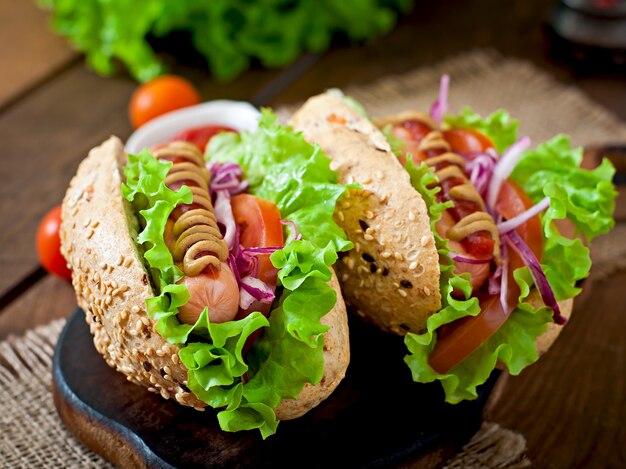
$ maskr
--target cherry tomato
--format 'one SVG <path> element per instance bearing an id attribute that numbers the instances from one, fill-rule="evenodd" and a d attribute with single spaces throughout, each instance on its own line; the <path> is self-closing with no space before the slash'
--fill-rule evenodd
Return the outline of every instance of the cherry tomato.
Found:
<path id="1" fill-rule="evenodd" d="M 271 202 L 249 194 L 238 194 L 231 199 L 231 204 L 235 221 L 241 229 L 240 243 L 243 247 L 268 247 L 283 246 L 283 232 L 278 207 Z M 259 268 L 259 279 L 271 285 L 276 285 L 277 269 L 272 265 L 268 254 L 257 255 Z"/>
<path id="2" fill-rule="evenodd" d="M 200 94 L 194 85 L 187 80 L 181 77 L 173 75 L 163 75 L 141 85 L 136 89 L 131 98 L 129 105 L 129 118 L 134 128 L 137 128 L 154 118 L 171 111 L 200 103 Z"/>
<path id="3" fill-rule="evenodd" d="M 67 268 L 67 263 L 60 251 L 60 240 L 59 231 L 61 220 L 61 206 L 57 205 L 49 211 L 41 220 L 36 235 L 36 246 L 40 262 L 47 272 L 66 280 L 71 280 L 71 271 Z"/>
<path id="4" fill-rule="evenodd" d="M 452 369 L 473 352 L 499 329 L 508 317 L 503 310 L 498 296 L 492 296 L 483 299 L 480 303 L 481 311 L 476 317 L 468 316 L 441 327 L 435 347 L 429 358 L 429 363 L 433 369 L 439 373 L 445 373 Z M 498 209 L 508 220 L 530 208 L 533 204 L 532 200 L 512 181 L 504 181 L 497 203 Z M 542 230 L 539 217 L 535 216 L 515 229 L 540 260 L 543 244 Z M 509 276 L 507 298 L 508 304 L 515 304 L 519 295 L 519 289 L 511 274 L 514 269 L 523 266 L 523 262 L 515 252 L 509 249 Z"/>
<path id="5" fill-rule="evenodd" d="M 485 152 L 488 148 L 493 148 L 494 146 L 490 139 L 480 132 L 470 129 L 450 129 L 443 131 L 443 136 L 450 145 L 453 152 L 468 154 L 471 153 Z"/>
<path id="6" fill-rule="evenodd" d="M 174 137 L 171 141 L 186 141 L 195 144 L 203 153 L 205 150 L 207 145 L 211 138 L 221 132 L 236 132 L 234 129 L 222 126 L 206 126 L 189 129 L 181 132 Z"/>

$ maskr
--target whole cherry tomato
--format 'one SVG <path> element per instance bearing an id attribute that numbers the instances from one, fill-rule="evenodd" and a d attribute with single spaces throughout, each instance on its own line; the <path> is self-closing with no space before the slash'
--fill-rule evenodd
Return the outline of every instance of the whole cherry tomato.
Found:
<path id="1" fill-rule="evenodd" d="M 68 269 L 66 261 L 60 251 L 60 240 L 59 231 L 61 220 L 61 206 L 57 205 L 49 211 L 42 219 L 39 224 L 36 236 L 36 246 L 40 262 L 47 272 L 66 280 L 71 280 L 71 271 Z"/>
<path id="2" fill-rule="evenodd" d="M 129 105 L 129 118 L 134 128 L 138 128 L 147 122 L 161 115 L 171 111 L 200 103 L 201 99 L 200 94 L 194 85 L 189 81 L 182 77 L 174 75 L 163 75 L 141 85 L 136 89 L 131 98 Z"/>

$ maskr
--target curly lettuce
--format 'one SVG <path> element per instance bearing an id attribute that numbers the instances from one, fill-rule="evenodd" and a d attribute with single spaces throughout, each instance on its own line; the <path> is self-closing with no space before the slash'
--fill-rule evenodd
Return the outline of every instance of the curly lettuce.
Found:
<path id="1" fill-rule="evenodd" d="M 306 383 L 319 383 L 323 373 L 323 335 L 327 328 L 319 320 L 336 305 L 336 293 L 327 283 L 331 278 L 331 266 L 337 259 L 337 251 L 350 249 L 352 245 L 333 219 L 334 205 L 347 188 L 337 184 L 336 174 L 329 167 L 329 159 L 290 129 L 279 125 L 275 116 L 266 111 L 257 131 L 241 134 L 239 142 L 231 141 L 228 133 L 217 137 L 207 153 L 217 160 L 240 162 L 232 155 L 245 155 L 244 173 L 255 181 L 251 191 L 276 203 L 283 216 L 297 223 L 302 239 L 297 239 L 293 232 L 284 247 L 270 256 L 273 263 L 279 270 L 278 279 L 282 292 L 268 319 L 257 311 L 240 320 L 216 324 L 209 322 L 206 307 L 194 325 L 181 324 L 176 317 L 179 307 L 187 302 L 189 294 L 185 286 L 176 283 L 182 276 L 163 240 L 164 224 L 177 204 L 191 202 L 191 191 L 185 185 L 178 191 L 168 190 L 163 181 L 172 163 L 156 160 L 146 150 L 138 155 L 129 155 L 123 192 L 144 220 L 139 239 L 158 294 L 147 302 L 148 313 L 157 322 L 156 331 L 169 342 L 181 345 L 179 356 L 188 371 L 188 386 L 198 399 L 219 410 L 217 417 L 222 429 L 228 431 L 258 429 L 264 439 L 274 433 L 278 425 L 275 410 L 283 398 L 296 398 Z M 244 355 L 244 346 L 250 336 L 260 329 L 266 331 L 253 344 L 251 352 Z M 285 173 L 298 177 L 299 184 L 277 185 Z M 252 149 L 243 142 L 248 139 L 266 144 L 254 146 L 253 158 L 248 153 Z M 280 161 L 274 156 L 280 152 Z M 322 227 L 323 233 L 313 226 Z"/>
<path id="2" fill-rule="evenodd" d="M 546 196 L 550 197 L 550 207 L 541 217 L 544 236 L 544 250 L 541 263 L 550 284 L 558 300 L 575 297 L 580 291 L 576 283 L 589 274 L 591 263 L 588 247 L 578 238 L 570 239 L 560 234 L 554 221 L 567 218 L 588 241 L 607 232 L 614 226 L 613 213 L 616 194 L 612 181 L 614 169 L 608 160 L 592 171 L 581 169 L 582 150 L 572 148 L 568 136 L 558 136 L 553 139 L 525 153 L 517 165 L 511 177 L 522 186 L 529 196 L 536 202 Z M 442 310 L 428 319 L 425 333 L 419 334 L 408 333 L 404 341 L 409 352 L 405 358 L 415 381 L 427 383 L 439 380 L 444 388 L 447 402 L 454 403 L 477 397 L 477 388 L 487 380 L 497 363 L 502 363 L 514 376 L 537 360 L 536 338 L 545 332 L 552 319 L 552 310 L 544 305 L 536 309 L 526 301 L 534 283 L 527 267 L 516 269 L 512 274 L 520 289 L 519 303 L 502 327 L 469 356 L 446 374 L 439 374 L 428 365 L 428 358 L 436 344 L 438 328 L 464 316 L 477 314 L 476 309 L 463 309 L 469 301 L 468 291 L 457 275 L 445 273 L 451 266 L 441 239 L 436 235 L 442 266 Z M 518 124 L 503 110 L 484 118 L 467 108 L 458 116 L 446 116 L 445 121 L 449 126 L 479 130 L 489 137 L 500 152 L 516 141 Z M 410 160 L 407 165 L 413 186 L 423 195 L 431 215 L 432 229 L 435 234 L 433 216 L 444 209 L 426 188 L 433 180 L 434 174 L 428 175 L 426 166 L 416 167 Z M 455 286 L 466 295 L 460 305 L 449 295 Z"/>

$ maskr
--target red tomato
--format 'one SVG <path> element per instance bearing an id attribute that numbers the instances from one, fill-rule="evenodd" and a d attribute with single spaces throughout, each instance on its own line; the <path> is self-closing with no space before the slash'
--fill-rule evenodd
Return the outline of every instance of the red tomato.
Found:
<path id="1" fill-rule="evenodd" d="M 443 131 L 443 136 L 450 145 L 452 151 L 460 153 L 470 153 L 483 152 L 490 148 L 493 148 L 494 146 L 490 139 L 483 134 L 477 131 L 469 129 L 451 129 Z"/>
<path id="2" fill-rule="evenodd" d="M 240 244 L 245 247 L 268 247 L 283 246 L 283 232 L 278 207 L 271 202 L 249 194 L 240 194 L 233 197 L 231 201 L 235 221 L 241 230 Z M 276 285 L 277 269 L 272 265 L 268 254 L 257 255 L 259 268 L 259 279 L 271 285 Z"/>
<path id="3" fill-rule="evenodd" d="M 499 329 L 506 320 L 508 316 L 502 309 L 498 296 L 486 297 L 481 302 L 481 312 L 476 316 L 465 317 L 444 326 L 440 330 L 437 343 L 429 358 L 429 363 L 433 369 L 439 373 L 444 374 L 453 368 L 473 352 Z M 503 185 L 497 201 L 497 208 L 508 220 L 530 208 L 533 204 L 532 200 L 512 181 L 505 181 Z M 541 259 L 543 244 L 543 238 L 540 218 L 536 216 L 519 226 L 516 230 L 539 259 Z M 509 276 L 507 297 L 509 304 L 516 303 L 519 292 L 518 286 L 510 273 L 515 269 L 525 264 L 513 250 L 509 250 Z"/>
<path id="4" fill-rule="evenodd" d="M 425 159 L 425 155 L 419 150 L 419 144 L 424 137 L 433 130 L 427 123 L 417 119 L 411 119 L 394 125 L 392 131 L 395 137 L 396 137 L 403 141 L 404 145 L 402 153 L 397 156 L 403 167 L 406 163 L 406 158 L 407 154 L 413 155 L 414 159 L 413 161 L 417 164 Z"/>
<path id="5" fill-rule="evenodd" d="M 36 235 L 36 246 L 40 262 L 45 269 L 50 273 L 65 280 L 71 280 L 71 271 L 67 268 L 67 263 L 60 251 L 60 240 L 59 231 L 61 220 L 61 206 L 57 205 L 48 212 L 41 220 Z"/>
<path id="6" fill-rule="evenodd" d="M 154 118 L 171 111 L 200 103 L 200 94 L 194 85 L 187 80 L 181 77 L 173 75 L 163 75 L 141 85 L 136 89 L 131 98 L 129 105 L 129 118 L 134 128 L 137 128 Z"/>
<path id="7" fill-rule="evenodd" d="M 236 132 L 234 129 L 222 126 L 207 126 L 189 129 L 177 134 L 171 141 L 186 141 L 194 144 L 204 152 L 208 143 L 211 139 L 214 136 L 221 132 Z"/>

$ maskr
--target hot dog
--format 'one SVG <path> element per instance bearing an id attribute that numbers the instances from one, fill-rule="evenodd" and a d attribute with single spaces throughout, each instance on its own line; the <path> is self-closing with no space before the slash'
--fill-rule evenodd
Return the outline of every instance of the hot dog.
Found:
<path id="1" fill-rule="evenodd" d="M 62 251 L 70 266 L 78 303 L 85 312 L 99 354 L 130 381 L 194 409 L 216 408 L 218 421 L 225 431 L 259 429 L 264 438 L 275 432 L 279 421 L 300 417 L 329 396 L 343 378 L 350 358 L 345 305 L 332 267 L 338 253 L 352 247 L 342 230 L 332 221 L 333 204 L 345 191 L 329 168 L 329 159 L 289 129 L 281 126 L 269 112 L 262 116 L 256 131 L 214 136 L 205 156 L 189 142 L 171 142 L 128 156 L 115 136 L 93 149 L 80 165 L 64 197 L 61 233 Z M 271 178 L 297 173 L 307 167 L 311 174 L 300 175 L 297 185 L 269 190 Z M 311 191 L 324 187 L 325 204 L 310 199 Z M 266 147 L 250 152 L 247 140 L 262 140 Z M 328 227 L 324 233 L 317 233 L 306 220 Z M 292 143 L 287 152 L 273 147 L 288 140 Z"/>
<path id="2" fill-rule="evenodd" d="M 573 298 L 579 293 L 578 282 L 590 273 L 589 249 L 579 237 L 563 236 L 557 227 L 557 220 L 568 219 L 587 240 L 610 230 L 614 223 L 612 216 L 616 192 L 612 184 L 613 169 L 608 160 L 592 172 L 579 168 L 582 150 L 572 148 L 567 136 L 559 136 L 531 150 L 528 138 L 517 139 L 517 123 L 501 110 L 484 119 L 468 109 L 458 116 L 443 116 L 441 110 L 446 107 L 447 79 L 443 79 L 440 98 L 429 115 L 409 111 L 372 122 L 352 99 L 335 90 L 311 98 L 291 117 L 291 124 L 330 155 L 342 181 L 360 183 L 363 193 L 354 193 L 350 205 L 340 205 L 336 217 L 358 249 L 338 263 L 337 269 L 346 301 L 354 313 L 384 330 L 404 336 L 408 352 L 405 359 L 415 382 L 441 381 L 449 403 L 477 397 L 476 387 L 485 382 L 495 367 L 502 367 L 517 375 L 550 347 L 572 311 Z"/>

